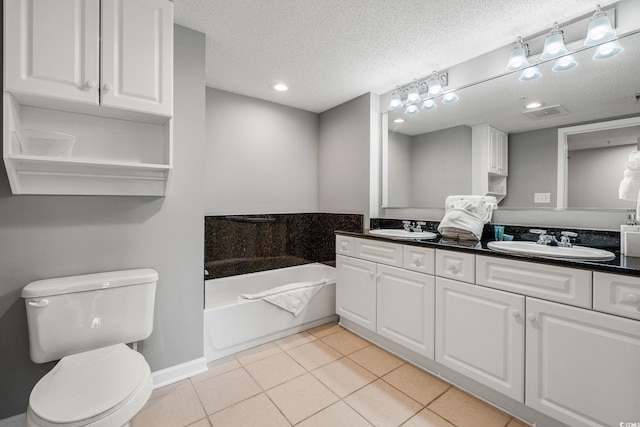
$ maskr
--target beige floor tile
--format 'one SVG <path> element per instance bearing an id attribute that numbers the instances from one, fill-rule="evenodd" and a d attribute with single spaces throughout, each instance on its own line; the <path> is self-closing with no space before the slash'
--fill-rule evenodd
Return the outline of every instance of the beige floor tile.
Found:
<path id="1" fill-rule="evenodd" d="M 248 365 L 244 367 L 264 391 L 266 390 L 308 372 L 286 353 L 282 352 Z"/>
<path id="2" fill-rule="evenodd" d="M 262 391 L 258 385 L 244 369 L 240 368 L 220 375 L 193 385 L 204 407 L 207 414 L 211 414 L 257 394 Z"/>
<path id="3" fill-rule="evenodd" d="M 287 427 L 291 425 L 266 395 L 262 393 L 216 413 L 210 416 L 211 425 L 214 427 L 228 427 L 232 426 L 245 427 Z"/>
<path id="4" fill-rule="evenodd" d="M 378 376 L 382 376 L 405 363 L 404 361 L 388 352 L 378 347 L 371 345 L 355 352 L 349 355 L 348 357 L 371 372 Z"/>
<path id="5" fill-rule="evenodd" d="M 199 420 L 206 416 L 205 412 L 192 385 L 189 381 L 182 381 L 178 387 L 172 387 L 171 392 L 164 393 L 160 396 L 149 400 L 145 406 L 134 418 L 131 422 L 132 427 L 182 427 Z"/>
<path id="6" fill-rule="evenodd" d="M 190 424 L 186 427 L 211 427 L 211 425 L 208 419 L 206 418 L 203 419 L 196 422 L 196 423 Z"/>
<path id="7" fill-rule="evenodd" d="M 370 345 L 370 343 L 347 330 L 321 338 L 325 343 L 337 350 L 342 354 L 347 355 Z"/>
<path id="8" fill-rule="evenodd" d="M 288 354 L 292 357 L 305 368 L 308 370 L 312 370 L 329 363 L 342 357 L 343 355 L 320 340 L 317 340 L 294 348 L 288 351 Z"/>
<path id="9" fill-rule="evenodd" d="M 209 371 L 192 377 L 189 379 L 194 383 L 200 382 L 229 371 L 239 368 L 241 366 L 237 359 L 233 355 L 210 362 L 207 366 Z"/>
<path id="10" fill-rule="evenodd" d="M 328 323 L 326 324 L 322 325 L 307 330 L 306 332 L 316 337 L 317 338 L 321 338 L 334 333 L 346 330 L 338 324 L 332 323 Z"/>
<path id="11" fill-rule="evenodd" d="M 291 423 L 295 424 L 323 409 L 339 400 L 338 397 L 312 375 L 308 373 L 304 375 L 289 381 L 267 391 L 268 395 Z"/>
<path id="12" fill-rule="evenodd" d="M 456 427 L 436 414 L 425 408 L 413 417 L 408 421 L 401 426 L 403 427 Z"/>
<path id="13" fill-rule="evenodd" d="M 275 341 L 275 344 L 279 346 L 282 350 L 288 350 L 315 340 L 318 339 L 314 336 L 306 332 L 301 332 Z"/>
<path id="14" fill-rule="evenodd" d="M 243 365 L 250 364 L 262 359 L 269 357 L 282 351 L 283 350 L 272 342 L 255 347 L 251 348 L 235 354 L 236 359 Z"/>
<path id="15" fill-rule="evenodd" d="M 321 367 L 311 373 L 336 394 L 342 398 L 370 383 L 377 379 L 376 376 L 353 361 L 347 358 L 342 358 Z"/>
<path id="16" fill-rule="evenodd" d="M 451 385 L 426 372 L 410 364 L 405 364 L 387 374 L 383 378 L 384 380 L 423 405 L 427 405 L 447 390 Z"/>
<path id="17" fill-rule="evenodd" d="M 427 407 L 429 409 L 447 420 L 458 427 L 501 427 L 505 426 L 511 417 L 470 395 L 461 391 L 454 387 L 451 388 Z"/>
<path id="18" fill-rule="evenodd" d="M 377 380 L 352 394 L 344 399 L 345 402 L 368 420 L 368 421 L 377 426 L 399 426 L 410 418 L 423 408 L 420 404 L 397 390 L 382 380 Z"/>
<path id="19" fill-rule="evenodd" d="M 153 390 L 151 395 L 149 399 L 149 403 L 151 401 L 172 393 L 180 388 L 184 386 L 185 383 L 189 382 L 189 380 L 185 379 Z"/>
<path id="20" fill-rule="evenodd" d="M 508 427 L 529 427 L 530 425 L 526 423 L 517 419 L 513 418 L 509 423 L 507 426 Z"/>
<path id="21" fill-rule="evenodd" d="M 373 426 L 354 410 L 342 401 L 340 401 L 310 417 L 298 424 L 297 427 L 369 427 Z"/>

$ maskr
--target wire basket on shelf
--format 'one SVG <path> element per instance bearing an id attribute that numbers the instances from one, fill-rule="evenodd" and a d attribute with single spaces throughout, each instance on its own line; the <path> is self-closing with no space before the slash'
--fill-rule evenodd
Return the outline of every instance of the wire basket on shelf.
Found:
<path id="1" fill-rule="evenodd" d="M 22 154 L 36 156 L 63 158 L 70 158 L 73 147 L 76 137 L 73 135 L 50 131 L 30 129 L 23 129 L 16 132 L 21 145 Z"/>

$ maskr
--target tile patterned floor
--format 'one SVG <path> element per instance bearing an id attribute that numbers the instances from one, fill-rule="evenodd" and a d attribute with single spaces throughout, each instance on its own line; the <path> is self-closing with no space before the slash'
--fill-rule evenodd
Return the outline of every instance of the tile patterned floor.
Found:
<path id="1" fill-rule="evenodd" d="M 326 324 L 210 363 L 208 372 L 154 391 L 147 405 L 132 421 L 132 427 L 253 427 L 284 427 L 288 426 L 317 427 L 401 426 L 406 427 L 524 427 L 525 424 L 364 340 L 336 324 Z"/>

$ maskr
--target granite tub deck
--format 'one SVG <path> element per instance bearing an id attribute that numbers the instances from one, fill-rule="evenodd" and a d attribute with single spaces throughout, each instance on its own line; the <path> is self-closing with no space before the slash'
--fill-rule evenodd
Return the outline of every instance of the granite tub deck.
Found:
<path id="1" fill-rule="evenodd" d="M 335 266 L 335 230 L 341 230 L 355 232 L 363 232 L 363 216 L 355 214 L 315 213 L 296 213 L 289 214 L 206 216 L 205 221 L 205 271 L 205 280 L 318 262 Z"/>

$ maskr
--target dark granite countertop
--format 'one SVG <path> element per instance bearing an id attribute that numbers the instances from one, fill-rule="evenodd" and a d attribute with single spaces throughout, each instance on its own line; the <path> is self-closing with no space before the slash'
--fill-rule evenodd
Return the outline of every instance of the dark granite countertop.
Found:
<path id="1" fill-rule="evenodd" d="M 546 264 L 628 275 L 640 276 L 640 258 L 621 255 L 618 249 L 614 249 L 611 244 L 590 245 L 586 243 L 591 239 L 600 240 L 602 236 L 584 236 L 580 244 L 585 246 L 598 247 L 608 250 L 616 255 L 616 258 L 610 261 L 591 261 L 556 259 L 525 255 L 501 253 L 489 249 L 486 244 L 495 239 L 486 238 L 486 232 L 482 240 L 478 242 L 459 241 L 443 238 L 438 234 L 437 238 L 429 240 L 412 240 L 391 238 L 368 234 L 367 229 L 363 233 L 336 231 L 336 234 L 351 236 L 362 238 L 382 240 L 400 244 L 428 247 L 474 253 L 480 255 L 489 255 L 497 257 L 526 261 L 533 261 Z M 514 239 L 518 240 L 531 240 L 527 239 Z"/>

